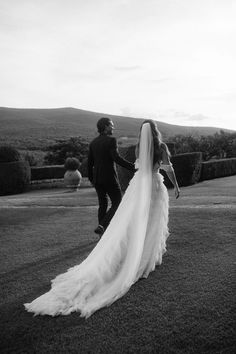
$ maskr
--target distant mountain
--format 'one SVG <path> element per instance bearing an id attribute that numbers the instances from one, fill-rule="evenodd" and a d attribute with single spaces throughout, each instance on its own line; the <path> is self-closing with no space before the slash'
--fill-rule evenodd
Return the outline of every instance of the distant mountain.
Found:
<path id="1" fill-rule="evenodd" d="M 113 121 L 115 125 L 114 135 L 119 138 L 123 137 L 127 137 L 135 140 L 138 134 L 142 119 L 120 116 L 111 115 L 72 108 L 44 109 L 24 109 L 0 107 L 0 144 L 4 143 L 15 144 L 18 148 L 23 146 L 34 149 L 41 149 L 47 144 L 61 138 L 68 138 L 72 136 L 80 136 L 90 141 L 97 133 L 96 126 L 97 120 L 101 117 L 110 117 Z M 173 125 L 161 122 L 157 122 L 160 131 L 165 139 L 169 139 L 170 137 L 178 134 L 189 135 L 210 135 L 219 131 L 219 128 L 209 127 L 190 127 Z"/>

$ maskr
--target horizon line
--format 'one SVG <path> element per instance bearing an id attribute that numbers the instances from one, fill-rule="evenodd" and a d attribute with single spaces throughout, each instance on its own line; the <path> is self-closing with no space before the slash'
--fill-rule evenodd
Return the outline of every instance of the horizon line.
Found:
<path id="1" fill-rule="evenodd" d="M 88 112 L 95 114 L 110 116 L 125 118 L 144 120 L 146 119 L 150 119 L 152 118 L 142 117 L 138 117 L 114 114 L 107 113 L 88 110 L 86 109 L 76 108 L 71 106 L 55 107 L 48 107 L 44 108 L 40 107 L 34 108 L 36 107 L 18 107 L 0 106 L 0 109 L 24 110 L 53 110 L 70 109 Z M 159 123 L 171 126 L 185 127 L 188 128 L 207 128 L 205 129 L 210 128 L 228 131 L 236 132 L 236 129 L 232 129 L 219 127 L 215 126 L 206 126 L 192 125 L 188 125 L 168 123 L 163 121 L 157 120 L 158 118 L 157 116 L 155 120 L 155 118 L 151 119 Z"/>

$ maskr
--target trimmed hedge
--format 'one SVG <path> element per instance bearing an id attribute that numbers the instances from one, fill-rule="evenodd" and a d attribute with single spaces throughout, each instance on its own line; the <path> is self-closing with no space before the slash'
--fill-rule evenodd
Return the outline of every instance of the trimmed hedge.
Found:
<path id="1" fill-rule="evenodd" d="M 195 152 L 193 153 L 186 153 L 172 156 L 171 158 L 178 182 L 180 186 L 188 186 L 204 180 L 227 176 L 236 174 L 236 158 L 203 162 L 202 161 L 202 152 Z M 31 181 L 54 179 L 63 179 L 66 171 L 63 165 L 54 165 L 56 166 L 31 167 Z M 127 187 L 131 178 L 132 178 L 134 173 L 118 165 L 117 166 L 117 170 L 121 188 L 124 191 Z M 119 150 L 121 156 L 134 164 L 135 158 L 135 146 L 131 146 L 129 147 L 120 147 Z M 80 171 L 83 177 L 87 177 L 87 159 L 84 159 L 78 170 Z M 165 172 L 166 171 L 160 171 L 164 178 L 164 182 L 168 189 L 169 188 L 173 187 Z"/>
<path id="2" fill-rule="evenodd" d="M 64 175 L 66 171 L 63 165 L 49 165 L 51 166 L 35 167 L 31 167 L 31 181 L 49 179 L 57 179 L 64 178 Z"/>
<path id="3" fill-rule="evenodd" d="M 0 195 L 4 195 L 20 193 L 24 191 L 29 184 L 31 179 L 31 172 L 29 164 L 27 161 L 14 161 L 12 162 L 0 163 Z"/>
<path id="4" fill-rule="evenodd" d="M 171 157 L 172 162 L 174 167 L 179 186 L 187 186 L 196 183 L 200 180 L 201 169 L 202 157 L 202 152 L 195 152 L 193 153 L 188 153 L 176 155 Z M 133 173 L 124 168 L 117 166 L 117 168 L 121 189 L 124 190 L 128 187 L 129 182 L 133 175 Z M 119 149 L 121 156 L 131 162 L 135 162 L 135 146 L 131 146 L 126 148 L 124 147 Z M 168 189 L 169 188 L 173 187 L 172 184 L 164 171 L 160 171 L 164 178 L 164 182 Z"/>
<path id="5" fill-rule="evenodd" d="M 196 183 L 199 182 L 201 174 L 202 158 L 202 153 L 200 152 L 195 152 L 191 153 L 187 153 L 175 155 L 171 157 L 171 161 L 173 165 L 179 186 L 188 186 Z M 173 187 L 173 186 L 166 174 L 165 171 L 161 170 L 162 175 L 163 173 L 165 185 L 169 188 Z"/>
<path id="6" fill-rule="evenodd" d="M 31 180 L 34 181 L 38 180 L 55 179 L 60 179 L 64 178 L 64 175 L 66 171 L 65 165 L 48 165 L 50 166 L 35 167 L 31 167 Z M 88 176 L 87 167 L 87 159 L 84 159 L 82 163 L 79 167 L 78 169 L 79 171 L 82 175 L 82 177 L 86 177 Z"/>
<path id="7" fill-rule="evenodd" d="M 11 146 L 6 145 L 2 145 L 0 148 L 0 195 L 6 195 L 11 194 L 20 193 L 26 189 L 30 182 L 31 176 L 31 172 L 29 164 L 27 161 L 21 159 L 21 156 L 17 149 Z"/>
<path id="8" fill-rule="evenodd" d="M 200 180 L 202 181 L 221 177 L 224 177 L 236 174 L 236 158 L 229 158 L 227 159 L 215 160 L 204 162 L 202 164 L 202 168 Z"/>
<path id="9" fill-rule="evenodd" d="M 0 163 L 5 163 L 10 162 L 21 161 L 21 156 L 17 149 L 14 148 L 14 147 L 6 145 L 2 145 L 1 147 L 0 145 Z"/>

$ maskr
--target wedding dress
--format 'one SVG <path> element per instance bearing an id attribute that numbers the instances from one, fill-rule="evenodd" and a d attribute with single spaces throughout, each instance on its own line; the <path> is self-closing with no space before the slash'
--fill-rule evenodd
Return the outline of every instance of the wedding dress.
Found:
<path id="1" fill-rule="evenodd" d="M 166 240 L 168 236 L 168 192 L 163 183 L 163 178 L 159 171 L 160 167 L 167 170 L 172 166 L 157 164 L 153 168 L 153 140 L 150 125 L 147 123 L 142 126 L 140 137 L 138 164 L 138 169 L 131 181 L 116 212 L 107 229 L 98 243 L 86 259 L 82 263 L 71 268 L 65 273 L 56 277 L 52 282 L 50 290 L 33 301 L 24 305 L 27 311 L 42 315 L 67 315 L 74 311 L 78 311 L 82 317 L 87 318 L 99 309 L 112 303 L 124 295 L 139 278 L 148 276 L 150 272 L 154 270 L 156 265 L 162 263 L 162 257 L 166 250 Z"/>

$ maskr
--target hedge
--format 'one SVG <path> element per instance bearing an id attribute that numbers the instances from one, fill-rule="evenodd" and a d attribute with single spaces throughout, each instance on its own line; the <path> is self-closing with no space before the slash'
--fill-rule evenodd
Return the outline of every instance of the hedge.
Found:
<path id="1" fill-rule="evenodd" d="M 202 152 L 196 152 L 194 153 L 186 153 L 172 156 L 171 158 L 175 171 L 179 186 L 187 186 L 204 180 L 227 176 L 236 174 L 236 158 L 203 162 L 202 161 Z M 66 171 L 63 165 L 54 165 L 56 166 L 31 167 L 31 181 L 39 180 L 58 179 L 64 178 L 65 171 Z M 120 183 L 122 190 L 126 189 L 130 180 L 133 176 L 134 173 L 118 165 L 117 166 L 117 170 Z M 129 147 L 120 147 L 119 150 L 121 156 L 131 162 L 135 162 L 135 146 L 131 146 Z M 79 169 L 83 177 L 87 177 L 87 159 L 84 159 Z M 165 172 L 160 170 L 164 177 L 164 183 L 168 188 L 173 187 Z"/>
<path id="2" fill-rule="evenodd" d="M 187 153 L 175 155 L 171 157 L 171 161 L 173 165 L 178 183 L 180 187 L 183 186 L 188 186 L 196 183 L 199 182 L 201 174 L 202 158 L 202 153 L 200 152 L 195 152 L 191 153 Z M 169 179 L 166 175 L 165 171 L 161 170 L 162 175 L 163 173 L 165 185 L 169 188 L 173 187 L 173 186 Z"/>
<path id="3" fill-rule="evenodd" d="M 176 155 L 171 157 L 171 161 L 173 164 L 178 182 L 179 186 L 187 186 L 196 183 L 200 180 L 201 169 L 202 157 L 202 152 L 195 152 L 193 153 L 188 153 Z M 117 165 L 118 174 L 122 190 L 126 189 L 133 174 L 132 172 Z M 121 156 L 131 162 L 135 162 L 135 146 L 131 146 L 126 148 L 121 148 L 119 149 Z M 160 171 L 164 178 L 164 183 L 168 188 L 173 187 L 172 184 L 166 174 L 163 170 Z"/>
<path id="4" fill-rule="evenodd" d="M 202 181 L 221 177 L 224 177 L 236 174 L 236 158 L 229 158 L 227 159 L 215 160 L 204 162 L 202 164 L 202 168 L 200 180 Z"/>
<path id="5" fill-rule="evenodd" d="M 13 161 L 15 162 L 10 162 L 0 163 L 0 195 L 4 195 L 20 193 L 24 191 L 26 189 L 30 182 L 31 178 L 31 170 L 28 162 L 26 161 Z"/>
<path id="6" fill-rule="evenodd" d="M 31 167 L 31 181 L 51 179 L 63 179 L 65 174 L 66 170 L 63 165 L 51 165 L 49 166 L 35 167 Z M 82 163 L 78 169 L 82 175 L 82 177 L 87 177 L 87 159 L 82 162 Z"/>
<path id="7" fill-rule="evenodd" d="M 14 148 L 14 147 L 7 145 L 3 145 L 1 146 L 0 147 L 0 163 L 5 163 L 9 162 L 22 161 L 21 156 L 17 149 Z"/>
<path id="8" fill-rule="evenodd" d="M 31 181 L 49 179 L 57 179 L 64 178 L 64 175 L 66 171 L 63 165 L 50 165 L 52 166 L 35 167 L 31 167 Z"/>

